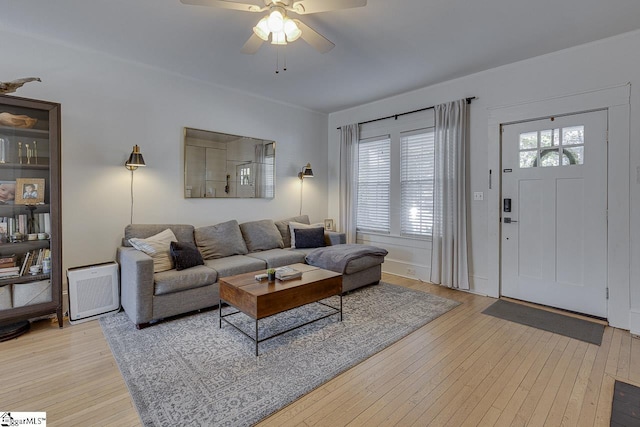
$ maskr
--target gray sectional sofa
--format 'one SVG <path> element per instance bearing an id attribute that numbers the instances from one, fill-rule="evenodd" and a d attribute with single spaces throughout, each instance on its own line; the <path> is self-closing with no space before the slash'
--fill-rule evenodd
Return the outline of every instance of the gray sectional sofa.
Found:
<path id="1" fill-rule="evenodd" d="M 337 268 L 317 265 L 343 273 L 343 292 L 380 281 L 381 267 L 386 251 L 362 251 L 361 245 L 351 250 L 345 243 L 345 234 L 324 231 L 324 242 L 326 249 L 307 247 L 302 249 L 291 247 L 291 224 L 309 224 L 309 216 L 303 215 L 279 221 L 265 220 L 237 224 L 236 220 L 197 229 L 193 225 L 175 224 L 134 224 L 126 226 L 122 246 L 117 249 L 117 260 L 120 266 L 121 288 L 121 305 L 130 318 L 139 329 L 164 318 L 219 305 L 218 281 L 221 277 L 306 262 L 306 256 L 314 251 L 329 251 L 332 246 L 341 245 L 342 252 L 359 251 Z M 204 264 L 191 267 L 179 271 L 171 266 L 160 268 L 156 256 L 134 248 L 130 242 L 138 243 L 163 232 L 169 233 L 178 242 L 195 245 L 202 256 Z"/>

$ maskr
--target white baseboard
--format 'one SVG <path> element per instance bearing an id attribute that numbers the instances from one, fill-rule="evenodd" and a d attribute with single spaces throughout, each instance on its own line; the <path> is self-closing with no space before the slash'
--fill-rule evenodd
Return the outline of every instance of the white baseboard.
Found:
<path id="1" fill-rule="evenodd" d="M 429 281 L 430 275 L 430 267 L 422 265 L 416 265 L 401 261 L 386 258 L 382 266 L 382 272 L 388 273 L 407 278 L 425 281 Z"/>

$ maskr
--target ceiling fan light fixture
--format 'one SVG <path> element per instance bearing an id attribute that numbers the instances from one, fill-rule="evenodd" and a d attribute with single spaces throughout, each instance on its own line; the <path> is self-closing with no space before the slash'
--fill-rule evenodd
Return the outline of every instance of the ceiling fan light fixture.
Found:
<path id="1" fill-rule="evenodd" d="M 272 39 L 271 44 L 276 45 L 287 45 L 286 34 L 282 31 L 279 32 L 272 32 Z"/>
<path id="2" fill-rule="evenodd" d="M 286 36 L 288 42 L 294 42 L 302 35 L 302 31 L 301 31 L 293 20 L 287 17 L 286 17 L 284 21 L 284 32 Z"/>
<path id="3" fill-rule="evenodd" d="M 284 13 L 280 10 L 278 10 L 283 8 L 278 7 L 274 7 L 269 16 L 267 20 L 268 26 L 271 32 L 275 33 L 283 31 L 284 26 Z"/>
<path id="4" fill-rule="evenodd" d="M 267 17 L 265 15 L 258 23 L 254 28 L 253 26 L 253 32 L 264 41 L 268 41 L 269 36 L 270 32 L 267 21 Z"/>

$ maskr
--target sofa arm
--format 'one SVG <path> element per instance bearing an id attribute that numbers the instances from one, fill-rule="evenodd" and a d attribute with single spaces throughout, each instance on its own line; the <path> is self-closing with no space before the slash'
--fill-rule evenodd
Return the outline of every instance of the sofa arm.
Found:
<path id="1" fill-rule="evenodd" d="M 130 247 L 119 247 L 117 250 L 117 259 L 120 266 L 121 292 L 121 304 L 127 314 L 134 323 L 138 326 L 150 322 L 153 318 L 154 273 L 153 261 L 150 256 L 140 251 Z"/>
<path id="2" fill-rule="evenodd" d="M 346 244 L 346 235 L 347 234 L 338 232 L 330 231 L 325 231 L 325 242 L 327 246 L 329 246 L 341 244 Z"/>

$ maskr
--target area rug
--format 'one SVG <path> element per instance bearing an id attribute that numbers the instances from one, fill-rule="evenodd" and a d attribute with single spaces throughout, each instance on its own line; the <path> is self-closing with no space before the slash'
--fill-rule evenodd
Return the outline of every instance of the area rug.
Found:
<path id="1" fill-rule="evenodd" d="M 254 424 L 460 304 L 434 295 L 380 282 L 376 285 L 363 288 L 343 296 L 344 317 L 341 323 L 337 314 L 260 344 L 260 355 L 255 357 L 253 342 L 228 324 L 220 328 L 218 311 L 210 311 L 176 319 L 138 330 L 123 312 L 100 319 L 101 326 L 130 392 L 143 424 L 149 426 L 201 425 L 206 426 L 249 426 Z M 260 321 L 260 333 L 273 334 L 316 317 L 328 309 L 320 304 L 310 304 Z M 254 322 L 240 313 L 233 322 L 244 323 L 243 327 L 251 328 Z M 337 296 L 323 301 L 335 306 L 340 303 Z"/>
<path id="2" fill-rule="evenodd" d="M 481 313 L 551 332 L 597 345 L 601 345 L 604 329 L 604 325 L 528 306 L 503 300 L 498 300 Z"/>

